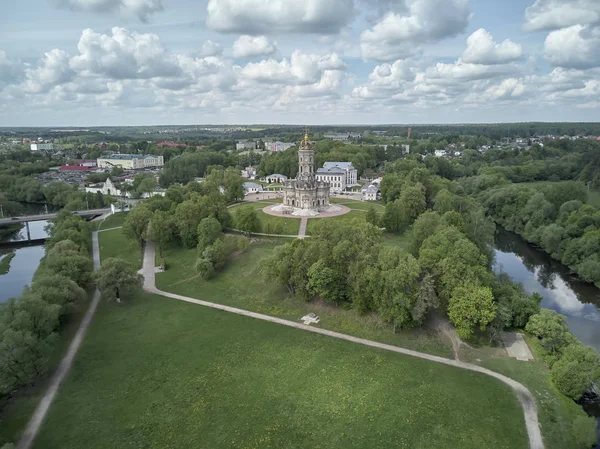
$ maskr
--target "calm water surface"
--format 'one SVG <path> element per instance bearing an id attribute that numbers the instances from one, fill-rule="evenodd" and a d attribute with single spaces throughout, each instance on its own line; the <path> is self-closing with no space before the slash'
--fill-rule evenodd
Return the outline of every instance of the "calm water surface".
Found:
<path id="1" fill-rule="evenodd" d="M 499 231 L 496 237 L 496 245 L 494 271 L 499 272 L 505 272 L 514 280 L 522 283 L 527 292 L 533 293 L 537 291 L 543 298 L 542 307 L 554 310 L 566 316 L 570 331 L 585 344 L 594 347 L 600 354 L 600 289 L 590 284 L 582 282 L 575 276 L 571 274 L 568 268 L 558 262 L 551 259 L 548 255 L 532 246 L 515 234 L 504 231 Z"/>

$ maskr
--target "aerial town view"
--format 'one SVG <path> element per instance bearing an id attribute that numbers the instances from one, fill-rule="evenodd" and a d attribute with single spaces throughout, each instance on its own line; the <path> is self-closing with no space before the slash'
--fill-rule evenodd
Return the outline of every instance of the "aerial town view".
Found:
<path id="1" fill-rule="evenodd" d="M 600 0 L 23 0 L 2 4 L 0 16 L 0 449 L 432 449 L 591 449 L 600 447 Z"/>

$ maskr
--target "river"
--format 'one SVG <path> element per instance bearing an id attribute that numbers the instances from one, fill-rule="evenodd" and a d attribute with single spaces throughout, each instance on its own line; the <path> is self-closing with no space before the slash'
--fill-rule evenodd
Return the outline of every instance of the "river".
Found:
<path id="1" fill-rule="evenodd" d="M 530 293 L 538 292 L 543 298 L 542 307 L 554 310 L 566 316 L 569 329 L 576 337 L 586 345 L 591 346 L 600 353 L 600 289 L 591 284 L 585 283 L 570 273 L 569 269 L 559 262 L 552 259 L 544 252 L 537 249 L 515 234 L 500 229 L 496 236 L 496 243 L 494 271 L 507 273 L 513 280 L 522 283 L 526 291 Z"/>
<path id="2" fill-rule="evenodd" d="M 580 341 L 600 352 L 600 289 L 591 284 L 585 283 L 570 273 L 570 270 L 559 262 L 552 259 L 544 252 L 535 248 L 516 234 L 499 229 L 496 236 L 494 271 L 507 273 L 513 280 L 520 282 L 529 293 L 539 293 L 543 298 L 541 306 L 558 312 L 566 316 L 569 329 Z M 600 403 L 584 403 L 583 407 L 589 415 L 595 417 L 597 422 L 596 434 L 600 442 Z"/>
<path id="3" fill-rule="evenodd" d="M 10 252 L 16 254 L 11 261 L 8 273 L 0 276 L 0 303 L 6 301 L 12 297 L 18 297 L 22 292 L 24 287 L 30 284 L 34 274 L 38 267 L 40 261 L 45 253 L 43 245 L 36 245 L 34 246 L 28 246 L 4 248 L 0 248 L 0 260 L 7 256 Z M 29 222 L 29 227 L 31 239 L 38 239 L 48 237 L 44 228 L 49 223 L 45 221 Z M 25 225 L 22 225 L 20 229 L 5 237 L 2 241 L 18 242 L 27 240 L 27 234 Z M 47 210 L 44 205 L 33 205 L 29 204 L 26 208 L 26 212 L 32 214 L 43 213 Z"/>

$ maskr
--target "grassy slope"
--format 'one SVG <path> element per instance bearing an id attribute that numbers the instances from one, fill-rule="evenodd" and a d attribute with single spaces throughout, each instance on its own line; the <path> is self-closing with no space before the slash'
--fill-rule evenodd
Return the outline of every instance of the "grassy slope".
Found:
<path id="1" fill-rule="evenodd" d="M 150 295 L 141 295 L 133 301 L 119 305 L 102 302 L 71 372 L 61 389 L 34 447 L 46 449 L 141 448 L 344 448 L 408 447 L 412 448 L 451 447 L 462 448 L 523 448 L 527 446 L 522 413 L 515 397 L 504 385 L 490 378 L 421 360 L 373 349 L 256 320 Z"/>
<path id="2" fill-rule="evenodd" d="M 359 210 L 352 210 L 352 211 L 344 215 L 328 218 L 314 218 L 308 220 L 307 230 L 307 234 L 310 234 L 315 225 L 321 220 L 332 220 L 338 223 L 346 223 L 351 221 L 356 218 L 364 220 L 366 216 L 366 212 Z"/>
<path id="3" fill-rule="evenodd" d="M 63 324 L 61 325 L 59 339 L 50 359 L 49 365 L 51 368 L 46 375 L 36 380 L 34 386 L 19 389 L 14 397 L 5 402 L 0 401 L 0 446 L 10 442 L 17 443 L 24 429 L 45 391 L 54 371 L 67 351 L 72 339 L 76 332 L 89 304 L 87 301 L 76 305 L 75 309 L 69 314 L 63 317 Z"/>
<path id="4" fill-rule="evenodd" d="M 238 207 L 248 206 L 248 204 L 255 206 L 261 226 L 260 233 L 266 233 L 269 229 L 272 234 L 277 223 L 281 223 L 283 227 L 283 235 L 298 235 L 301 219 L 299 218 L 287 218 L 272 216 L 267 214 L 262 211 L 263 208 L 274 203 L 275 202 L 262 201 L 261 202 L 245 203 L 239 206 L 235 206 L 229 210 L 235 217 L 235 209 Z M 280 202 L 278 199 L 276 202 Z"/>
<path id="5" fill-rule="evenodd" d="M 550 380 L 549 371 L 541 358 L 541 348 L 535 339 L 526 337 L 530 348 L 536 360 L 523 362 L 505 356 L 504 350 L 491 348 L 470 349 L 462 345 L 461 350 L 461 359 L 482 365 L 488 368 L 506 375 L 520 382 L 527 387 L 536 398 L 538 406 L 538 415 L 545 444 L 547 449 L 577 448 L 576 438 L 573 434 L 572 422 L 578 417 L 588 416 L 579 405 L 559 392 L 552 384 Z M 476 359 L 483 360 L 479 364 Z M 499 352 L 503 355 L 498 357 Z"/>
<path id="6" fill-rule="evenodd" d="M 121 213 L 116 213 L 109 216 L 102 221 L 98 222 L 97 230 L 108 229 L 116 227 L 122 226 L 127 216 L 127 213 L 119 212 Z"/>
<path id="7" fill-rule="evenodd" d="M 247 252 L 228 262 L 226 268 L 213 279 L 207 282 L 198 276 L 194 268 L 197 251 L 178 248 L 171 248 L 165 253 L 168 267 L 166 272 L 156 274 L 157 286 L 163 290 L 218 303 L 224 304 L 296 321 L 309 312 L 317 313 L 322 318 L 318 326 L 350 334 L 448 357 L 452 356 L 451 348 L 437 334 L 421 330 L 404 331 L 393 334 L 390 325 L 385 324 L 375 315 L 359 316 L 354 312 L 313 301 L 309 303 L 292 298 L 287 294 L 287 290 L 276 282 L 266 280 L 261 269 L 260 260 L 270 254 L 275 246 L 284 242 L 269 242 L 261 241 L 250 246 Z"/>
<path id="8" fill-rule="evenodd" d="M 99 232 L 99 240 L 100 250 L 103 258 L 115 257 L 119 257 L 130 263 L 134 268 L 139 269 L 142 265 L 141 249 L 137 241 L 133 238 L 125 234 L 122 229 L 117 229 L 113 230 Z"/>

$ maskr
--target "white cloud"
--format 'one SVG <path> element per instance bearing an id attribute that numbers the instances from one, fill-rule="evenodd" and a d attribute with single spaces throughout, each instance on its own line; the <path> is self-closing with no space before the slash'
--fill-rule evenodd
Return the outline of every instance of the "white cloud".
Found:
<path id="1" fill-rule="evenodd" d="M 446 38 L 454 36 L 463 31 L 469 23 L 470 15 L 468 0 L 407 0 L 409 7 L 408 16 L 401 13 L 391 12 L 384 16 L 372 29 L 363 31 L 361 35 L 361 53 L 364 59 L 369 59 L 379 61 L 388 61 L 405 58 L 415 53 L 422 44 L 439 41 Z"/>
<path id="2" fill-rule="evenodd" d="M 116 27 L 111 30 L 111 36 L 97 33 L 90 29 L 84 30 L 78 44 L 79 54 L 71 59 L 70 64 L 73 69 L 79 71 L 85 71 L 115 79 L 123 79 L 146 78 L 176 76 L 180 75 L 180 69 L 175 58 L 164 50 L 158 37 L 153 34 L 142 34 L 131 32 L 126 29 Z"/>
<path id="3" fill-rule="evenodd" d="M 216 56 L 220 56 L 223 51 L 221 45 L 211 40 L 206 40 L 203 44 L 199 54 L 201 57 Z"/>
<path id="4" fill-rule="evenodd" d="M 271 34 L 284 32 L 329 34 L 338 32 L 351 21 L 354 13 L 354 0 L 209 0 L 207 7 L 208 14 L 207 21 L 209 28 L 222 32 L 249 34 L 253 35 L 262 34 Z"/>
<path id="5" fill-rule="evenodd" d="M 261 56 L 269 56 L 276 52 L 277 48 L 276 43 L 272 43 L 264 36 L 256 36 L 242 35 L 234 42 L 232 48 L 234 58 L 249 58 Z"/>
<path id="6" fill-rule="evenodd" d="M 467 47 L 463 53 L 462 60 L 467 63 L 482 64 L 502 64 L 518 60 L 523 54 L 521 45 L 513 42 L 507 39 L 499 44 L 494 41 L 493 37 L 487 30 L 480 28 L 468 37 L 467 42 Z"/>
<path id="7" fill-rule="evenodd" d="M 554 30 L 567 27 L 578 24 L 591 24 L 600 23 L 600 2 L 597 0 L 536 0 L 535 3 L 526 9 L 526 21 L 524 26 L 526 30 L 534 31 L 541 30 Z"/>
<path id="8" fill-rule="evenodd" d="M 24 74 L 24 65 L 19 61 L 9 58 L 7 54 L 2 50 L 0 50 L 0 89 L 5 85 L 12 84 L 16 83 Z"/>
<path id="9" fill-rule="evenodd" d="M 292 53 L 291 59 L 283 58 L 280 62 L 273 59 L 261 61 L 257 63 L 250 63 L 245 66 L 241 73 L 245 78 L 256 81 L 265 83 L 288 84 L 311 84 L 319 81 L 324 71 L 329 70 L 337 70 L 341 71 L 345 70 L 346 66 L 336 53 L 332 53 L 322 56 L 305 53 L 297 50 Z"/>
<path id="10" fill-rule="evenodd" d="M 48 92 L 54 87 L 69 82 L 74 78 L 75 74 L 69 66 L 69 54 L 61 50 L 55 49 L 44 54 L 36 68 L 30 68 L 26 69 L 26 80 L 24 86 L 24 90 L 29 93 L 43 93 Z"/>
<path id="11" fill-rule="evenodd" d="M 465 98 L 465 103 L 483 103 L 494 102 L 502 100 L 512 100 L 522 98 L 526 90 L 526 89 L 523 79 L 512 78 L 508 78 L 503 80 L 500 84 L 490 86 L 481 93 L 472 93 Z"/>
<path id="12" fill-rule="evenodd" d="M 74 10 L 105 13 L 117 13 L 126 16 L 136 16 L 143 22 L 147 21 L 150 15 L 163 10 L 161 0 L 57 0 L 59 6 Z"/>
<path id="13" fill-rule="evenodd" d="M 544 54 L 546 59 L 554 65 L 567 68 L 584 69 L 596 67 L 600 67 L 600 27 L 593 28 L 589 26 L 575 25 L 570 27 L 550 32 L 546 38 L 544 44 Z"/>

